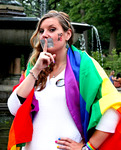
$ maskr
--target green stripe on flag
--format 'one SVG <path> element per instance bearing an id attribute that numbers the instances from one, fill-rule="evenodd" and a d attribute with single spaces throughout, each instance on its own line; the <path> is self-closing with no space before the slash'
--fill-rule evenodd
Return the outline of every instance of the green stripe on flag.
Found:
<path id="1" fill-rule="evenodd" d="M 94 95 L 97 94 L 99 92 L 98 96 L 99 94 L 101 97 L 101 90 L 100 90 L 102 82 L 102 79 L 97 71 L 97 70 L 94 65 L 94 64 L 89 56 L 84 52 L 84 54 L 83 52 L 81 57 L 80 72 L 80 79 L 79 77 L 80 83 L 80 93 L 85 101 L 86 103 L 86 109 L 89 113 L 90 111 L 90 109 L 93 102 L 97 100 L 94 98 L 98 95 Z"/>

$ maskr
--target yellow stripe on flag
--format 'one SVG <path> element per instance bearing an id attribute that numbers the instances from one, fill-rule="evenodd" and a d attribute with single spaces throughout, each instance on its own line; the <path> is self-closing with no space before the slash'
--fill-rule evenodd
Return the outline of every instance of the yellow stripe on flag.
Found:
<path id="1" fill-rule="evenodd" d="M 101 93 L 103 98 L 100 99 L 99 102 L 101 114 L 104 114 L 105 111 L 111 107 L 115 108 L 113 109 L 119 109 L 117 108 L 121 107 L 121 95 L 114 86 L 109 79 L 107 75 L 100 65 L 92 58 L 92 60 L 95 66 L 103 81 L 102 84 Z"/>
<path id="2" fill-rule="evenodd" d="M 13 150 L 20 150 L 20 147 L 16 147 L 16 145 L 15 145 L 10 149 Z"/>

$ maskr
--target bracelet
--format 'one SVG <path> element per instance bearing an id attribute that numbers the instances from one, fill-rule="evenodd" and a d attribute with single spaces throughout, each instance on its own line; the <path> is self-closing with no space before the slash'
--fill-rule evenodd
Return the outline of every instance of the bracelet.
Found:
<path id="1" fill-rule="evenodd" d="M 38 76 L 37 78 L 32 71 L 33 70 L 30 70 L 30 74 L 34 77 L 35 80 L 38 80 Z"/>
<path id="2" fill-rule="evenodd" d="M 96 150 L 96 149 L 90 142 L 89 140 L 86 144 L 86 147 L 90 150 Z"/>

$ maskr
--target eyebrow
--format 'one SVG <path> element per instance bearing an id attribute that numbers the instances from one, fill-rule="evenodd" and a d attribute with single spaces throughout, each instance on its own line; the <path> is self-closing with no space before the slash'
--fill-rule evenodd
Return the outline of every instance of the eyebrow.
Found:
<path id="1" fill-rule="evenodd" d="M 48 25 L 50 26 L 48 27 L 55 26 L 55 24 L 50 24 L 52 25 Z"/>
<path id="2" fill-rule="evenodd" d="M 47 27 L 49 28 L 54 26 L 56 25 L 52 24 Z M 40 27 L 40 29 L 44 29 L 42 28 Z"/>

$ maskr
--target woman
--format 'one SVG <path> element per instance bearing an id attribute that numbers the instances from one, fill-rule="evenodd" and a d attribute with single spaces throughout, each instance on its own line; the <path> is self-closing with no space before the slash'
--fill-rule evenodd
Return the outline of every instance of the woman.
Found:
<path id="1" fill-rule="evenodd" d="M 73 29 L 68 15 L 62 12 L 50 11 L 49 13 L 45 14 L 39 22 L 36 30 L 30 40 L 34 50 L 28 63 L 27 72 L 27 76 L 24 80 L 14 91 L 8 100 L 8 106 L 11 112 L 15 117 L 10 132 L 8 147 L 8 149 L 20 147 L 22 143 L 26 143 L 24 150 L 55 150 L 59 149 L 70 150 L 98 149 L 108 138 L 114 134 L 120 117 L 117 109 L 120 108 L 121 102 L 120 95 L 110 82 L 103 70 L 96 61 L 88 56 L 85 52 L 81 52 L 72 45 L 73 41 Z M 31 123 L 31 116 L 33 120 L 33 126 Z M 106 99 L 109 103 L 105 105 Z M 11 135 L 15 138 L 11 140 Z M 33 108 L 31 111 L 31 103 Z M 118 106 L 115 109 L 114 105 Z M 99 101 L 101 106 L 99 108 Z"/>
<path id="2" fill-rule="evenodd" d="M 113 85 L 114 83 L 115 80 L 116 82 L 116 77 L 114 77 L 115 71 L 113 69 L 110 74 L 109 78 Z"/>
<path id="3" fill-rule="evenodd" d="M 114 81 L 114 85 L 116 88 L 120 88 L 121 86 L 121 73 L 118 73 L 116 77 L 116 80 Z"/>

